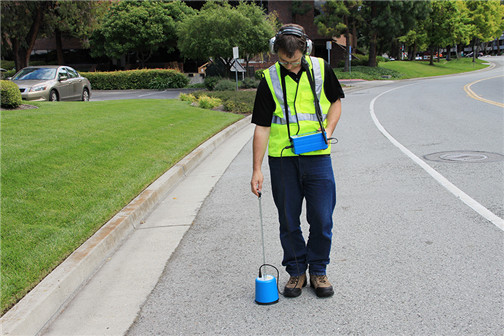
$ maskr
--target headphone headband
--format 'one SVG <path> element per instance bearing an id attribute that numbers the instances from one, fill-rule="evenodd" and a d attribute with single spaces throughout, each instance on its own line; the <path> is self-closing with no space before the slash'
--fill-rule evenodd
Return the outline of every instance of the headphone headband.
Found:
<path id="1" fill-rule="evenodd" d="M 277 32 L 276 36 L 283 35 L 292 35 L 300 37 L 308 38 L 308 37 L 300 28 L 293 26 L 288 26 L 281 29 Z"/>
<path id="2" fill-rule="evenodd" d="M 269 44 L 270 53 L 275 54 L 274 46 L 276 41 L 276 38 L 281 35 L 291 35 L 306 39 L 304 40 L 307 42 L 305 43 L 305 47 L 303 53 L 306 55 L 310 55 L 313 47 L 313 43 L 303 31 L 301 28 L 294 26 L 287 26 L 280 29 L 275 36 L 270 39 Z"/>

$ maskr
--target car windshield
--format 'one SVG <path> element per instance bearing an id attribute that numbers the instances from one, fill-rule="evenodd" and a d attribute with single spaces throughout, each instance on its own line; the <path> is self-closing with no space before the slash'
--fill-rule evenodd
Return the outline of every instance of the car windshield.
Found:
<path id="1" fill-rule="evenodd" d="M 25 68 L 20 71 L 13 79 L 14 80 L 47 80 L 54 79 L 56 75 L 56 69 L 54 68 Z"/>

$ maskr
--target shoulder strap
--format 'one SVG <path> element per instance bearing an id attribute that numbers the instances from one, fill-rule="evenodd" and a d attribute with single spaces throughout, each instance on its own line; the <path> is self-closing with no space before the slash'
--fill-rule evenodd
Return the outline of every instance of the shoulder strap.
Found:
<path id="1" fill-rule="evenodd" d="M 309 66 L 305 58 L 302 59 L 302 64 L 306 71 L 311 88 L 314 99 L 314 103 L 315 107 L 316 115 L 319 122 L 324 139 L 327 145 L 327 139 L 323 125 L 322 120 L 322 114 L 318 97 L 316 93 L 314 80 L 313 79 L 313 74 L 309 67 Z"/>

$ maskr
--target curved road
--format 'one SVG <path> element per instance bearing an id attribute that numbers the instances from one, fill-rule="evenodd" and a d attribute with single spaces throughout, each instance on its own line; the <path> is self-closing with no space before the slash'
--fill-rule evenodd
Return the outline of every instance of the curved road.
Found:
<path id="1" fill-rule="evenodd" d="M 329 299 L 320 299 L 307 287 L 297 299 L 280 298 L 278 305 L 261 306 L 254 304 L 254 280 L 262 260 L 257 199 L 248 191 L 251 168 L 251 142 L 243 148 L 204 203 L 196 219 L 168 263 L 162 276 L 130 330 L 129 335 L 173 335 L 202 334 L 241 335 L 262 334 L 285 335 L 343 335 L 350 334 L 373 335 L 502 335 L 504 331 L 503 294 L 504 256 L 503 245 L 504 231 L 498 226 L 504 215 L 504 127 L 503 107 L 470 97 L 463 87 L 476 81 L 470 88 L 480 97 L 502 104 L 504 57 L 488 58 L 497 65 L 491 70 L 440 78 L 389 82 L 382 86 L 348 91 L 343 103 L 343 115 L 335 133 L 340 142 L 333 147 L 333 161 L 338 190 L 333 247 L 328 274 L 335 288 L 335 296 Z M 267 261 L 280 267 L 281 249 L 278 240 L 276 213 L 266 180 L 263 200 Z M 464 202 L 423 167 L 422 162 L 487 211 L 498 218 L 494 223 Z M 288 275 L 281 270 L 280 287 L 285 284 Z"/>

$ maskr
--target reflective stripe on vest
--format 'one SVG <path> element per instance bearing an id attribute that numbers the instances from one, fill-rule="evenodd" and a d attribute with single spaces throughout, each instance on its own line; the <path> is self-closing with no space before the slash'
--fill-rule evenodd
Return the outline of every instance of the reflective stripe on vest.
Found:
<path id="1" fill-rule="evenodd" d="M 269 68 L 271 79 L 272 84 L 275 95 L 281 107 L 282 111 L 285 111 L 284 97 L 280 79 L 277 71 L 275 65 Z M 310 57 L 311 62 L 313 71 L 315 87 L 315 91 L 318 98 L 320 100 L 323 84 L 322 76 L 319 62 L 315 57 Z M 297 121 L 313 121 L 318 122 L 316 114 L 310 113 L 297 113 Z M 282 125 L 286 125 L 287 121 L 285 117 L 274 115 L 272 119 L 272 123 Z M 324 121 L 326 117 L 326 113 L 322 112 L 322 121 Z M 289 106 L 287 107 L 289 115 L 292 115 Z"/>

